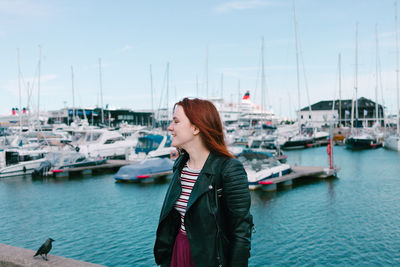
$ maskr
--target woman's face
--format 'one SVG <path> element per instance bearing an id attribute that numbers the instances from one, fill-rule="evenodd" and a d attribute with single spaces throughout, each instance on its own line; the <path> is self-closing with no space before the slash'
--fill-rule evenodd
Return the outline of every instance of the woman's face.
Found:
<path id="1" fill-rule="evenodd" d="M 178 105 L 175 109 L 172 122 L 168 127 L 168 131 L 172 132 L 171 133 L 172 139 L 172 146 L 185 149 L 185 146 L 192 141 L 193 141 L 198 132 L 197 128 L 191 124 L 189 120 L 185 114 L 183 108 Z"/>

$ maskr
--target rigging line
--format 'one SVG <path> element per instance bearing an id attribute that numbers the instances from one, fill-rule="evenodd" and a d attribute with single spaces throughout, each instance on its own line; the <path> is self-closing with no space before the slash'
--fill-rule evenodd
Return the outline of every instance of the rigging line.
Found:
<path id="1" fill-rule="evenodd" d="M 309 93 L 308 82 L 306 74 L 306 72 L 304 60 L 302 48 L 301 41 L 299 37 L 298 43 L 299 41 L 299 46 L 300 54 L 303 70 L 304 85 L 306 90 L 307 97 L 309 109 L 310 114 L 311 116 L 311 106 Z"/>
<path id="2" fill-rule="evenodd" d="M 341 56 L 339 52 L 338 58 L 337 71 L 335 75 L 336 76 L 335 78 L 333 94 L 332 113 L 332 120 L 335 125 L 335 119 L 334 114 L 336 99 L 336 91 L 337 87 L 340 91 L 340 78 L 341 80 L 340 74 Z M 340 125 L 340 108 L 338 104 L 338 118 L 337 118 Z M 338 99 L 338 101 L 339 103 L 340 99 Z"/>
<path id="3" fill-rule="evenodd" d="M 260 55 L 259 59 L 258 68 L 258 70 L 256 78 L 256 83 L 255 90 L 254 99 L 257 99 L 258 91 L 259 88 L 258 87 L 259 84 L 258 83 L 261 75 L 260 72 L 261 74 L 261 62 L 262 60 Z M 259 104 L 262 105 L 262 103 Z M 261 55 L 261 53 L 259 54 Z"/>
<path id="4" fill-rule="evenodd" d="M 381 64 L 381 60 L 379 56 L 378 58 L 378 77 L 381 96 L 382 106 L 382 114 L 384 122 L 384 126 L 386 129 L 386 120 L 385 107 L 385 103 L 383 91 L 382 73 Z"/>
<path id="5" fill-rule="evenodd" d="M 168 68 L 165 69 L 164 78 L 163 85 L 161 89 L 160 99 L 158 109 L 157 117 L 157 121 L 159 120 L 160 112 L 161 107 L 164 93 L 164 89 L 166 89 L 166 84 L 167 70 Z"/>
<path id="6" fill-rule="evenodd" d="M 21 75 L 22 84 L 24 88 L 24 89 L 27 93 L 27 108 L 29 108 L 32 100 L 32 93 L 34 89 L 36 83 L 36 79 L 38 71 L 38 69 L 36 69 L 35 73 L 32 80 L 32 84 L 33 85 L 29 86 L 29 82 L 26 82 L 24 76 L 22 72 L 21 72 L 20 76 Z M 32 104 L 32 109 L 34 106 L 34 104 Z"/>

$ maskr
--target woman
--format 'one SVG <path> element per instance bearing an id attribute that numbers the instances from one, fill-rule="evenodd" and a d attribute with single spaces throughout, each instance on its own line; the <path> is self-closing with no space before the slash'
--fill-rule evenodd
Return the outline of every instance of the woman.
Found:
<path id="1" fill-rule="evenodd" d="M 218 112 L 213 104 L 206 100 L 186 98 L 175 104 L 173 121 L 168 128 L 172 136 L 172 146 L 177 147 L 180 154 L 173 167 L 173 177 L 167 192 L 161 212 L 158 226 L 154 251 L 156 263 L 163 266 L 202 266 L 206 267 L 215 266 L 247 266 L 250 253 L 250 246 L 252 225 L 252 217 L 249 211 L 250 207 L 250 196 L 247 183 L 247 176 L 242 164 L 229 153 L 225 145 L 222 124 Z"/>

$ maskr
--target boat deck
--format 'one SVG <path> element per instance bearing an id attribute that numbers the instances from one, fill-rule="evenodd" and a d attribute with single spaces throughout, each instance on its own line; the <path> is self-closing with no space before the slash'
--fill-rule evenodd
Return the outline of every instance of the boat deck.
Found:
<path id="1" fill-rule="evenodd" d="M 107 171 L 107 170 L 116 171 L 121 167 L 127 165 L 133 164 L 137 162 L 138 161 L 118 160 L 108 160 L 105 164 L 89 166 L 72 168 L 68 168 L 59 170 L 54 170 L 49 172 L 48 175 L 52 175 L 55 177 L 60 177 L 79 174 L 89 174 Z"/>
<path id="2" fill-rule="evenodd" d="M 267 191 L 275 191 L 277 188 L 277 184 L 281 184 L 285 186 L 291 186 L 294 179 L 312 177 L 321 178 L 325 178 L 329 177 L 336 176 L 336 174 L 339 170 L 338 168 L 330 169 L 327 167 L 303 166 L 291 166 L 292 172 L 288 174 L 276 178 L 272 178 L 265 181 L 260 182 L 262 190 Z"/>

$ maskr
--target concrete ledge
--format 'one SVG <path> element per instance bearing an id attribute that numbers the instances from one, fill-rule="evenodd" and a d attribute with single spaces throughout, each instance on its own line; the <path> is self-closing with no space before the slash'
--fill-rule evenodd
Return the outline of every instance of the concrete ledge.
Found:
<path id="1" fill-rule="evenodd" d="M 0 244 L 0 267 L 43 267 L 58 266 L 65 267 L 69 266 L 80 267 L 99 267 L 103 265 L 101 265 L 75 260 L 48 254 L 48 261 L 44 260 L 39 256 L 32 258 L 36 251 L 26 249 L 7 245 L 3 244 Z"/>

